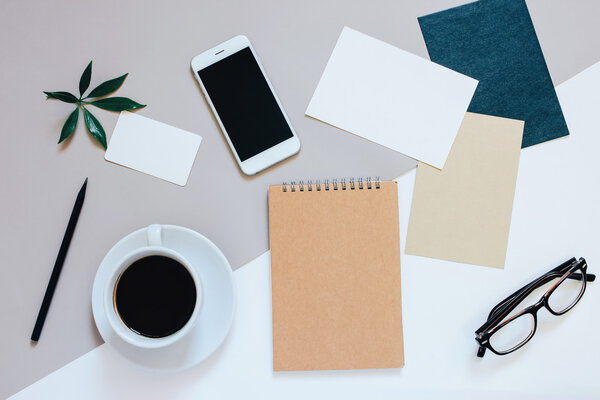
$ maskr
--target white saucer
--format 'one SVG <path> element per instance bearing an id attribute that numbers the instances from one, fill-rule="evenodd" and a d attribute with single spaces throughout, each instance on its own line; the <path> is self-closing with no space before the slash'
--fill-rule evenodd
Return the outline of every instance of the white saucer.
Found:
<path id="1" fill-rule="evenodd" d="M 92 302 L 93 315 L 98 329 L 102 338 L 126 358 L 138 364 L 152 369 L 177 370 L 189 368 L 198 364 L 210 356 L 224 341 L 232 324 L 235 306 L 235 297 L 230 264 L 220 250 L 208 239 L 196 232 L 179 226 L 162 225 L 163 245 L 182 254 L 196 269 L 203 285 L 203 304 L 199 314 L 197 323 L 191 332 L 179 341 L 166 347 L 155 349 L 140 349 L 124 341 L 112 330 L 104 313 L 103 300 L 103 290 L 112 267 L 129 253 L 137 248 L 147 246 L 146 227 L 128 235 L 112 247 L 99 266 L 93 285 Z"/>

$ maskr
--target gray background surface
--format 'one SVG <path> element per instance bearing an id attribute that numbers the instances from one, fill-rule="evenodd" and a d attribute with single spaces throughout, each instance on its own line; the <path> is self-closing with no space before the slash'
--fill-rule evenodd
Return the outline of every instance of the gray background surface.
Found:
<path id="1" fill-rule="evenodd" d="M 1 250 L 3 255 L 0 273 L 0 397 L 7 397 L 102 343 L 92 320 L 90 298 L 94 274 L 105 253 L 121 237 L 152 222 L 183 225 L 205 234 L 223 250 L 235 269 L 268 249 L 266 189 L 269 184 L 294 179 L 378 175 L 385 179 L 396 177 L 413 163 L 397 153 L 304 116 L 304 112 L 344 24 L 423 57 L 428 57 L 416 18 L 466 1 L 327 1 L 299 2 L 277 1 L 129 1 L 66 1 L 42 2 L 7 0 L 0 2 L 0 124 L 3 142 L 0 151 Z M 188 64 L 193 56 L 241 32 L 250 38 L 304 146 L 299 155 L 254 178 L 246 178 L 239 171 L 193 77 Z M 62 124 L 73 107 L 57 101 L 46 101 L 41 90 L 65 90 L 76 93 L 79 76 L 90 58 L 95 61 L 91 87 L 128 71 L 130 75 L 118 93 L 149 105 L 140 114 L 204 136 L 188 185 L 183 188 L 104 161 L 102 149 L 89 138 L 81 118 L 76 133 L 63 147 L 56 144 Z M 600 3 L 595 0 L 529 0 L 528 6 L 555 85 L 600 60 Z M 28 340 L 77 191 L 86 176 L 90 178 L 86 200 L 41 338 L 35 347 Z M 105 127 L 109 139 L 118 114 L 92 110 Z"/>

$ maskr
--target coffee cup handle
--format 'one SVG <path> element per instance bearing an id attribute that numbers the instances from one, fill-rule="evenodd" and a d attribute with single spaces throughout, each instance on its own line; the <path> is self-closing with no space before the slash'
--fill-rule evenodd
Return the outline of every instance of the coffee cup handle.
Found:
<path id="1" fill-rule="evenodd" d="M 159 224 L 153 224 L 147 227 L 147 241 L 149 246 L 162 246 L 162 226 Z"/>

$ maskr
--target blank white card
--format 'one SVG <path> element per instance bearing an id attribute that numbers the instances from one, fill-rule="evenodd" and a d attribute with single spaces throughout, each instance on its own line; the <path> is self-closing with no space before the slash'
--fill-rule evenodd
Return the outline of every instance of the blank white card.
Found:
<path id="1" fill-rule="evenodd" d="M 106 161 L 113 162 L 182 186 L 186 185 L 193 164 L 202 139 L 200 136 L 136 114 L 122 111 L 111 138 L 105 156 Z"/>
<path id="2" fill-rule="evenodd" d="M 349 28 L 344 27 L 306 112 L 310 116 L 364 138 L 385 146 L 440 169 L 443 167 L 477 85 L 478 81 Z"/>

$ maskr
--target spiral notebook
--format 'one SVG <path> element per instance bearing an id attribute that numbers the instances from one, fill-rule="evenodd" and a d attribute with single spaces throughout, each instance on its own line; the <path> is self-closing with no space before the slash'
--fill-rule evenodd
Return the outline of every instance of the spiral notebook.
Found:
<path id="1" fill-rule="evenodd" d="M 396 182 L 352 180 L 304 182 L 270 186 L 268 194 L 271 259 L 273 329 L 273 367 L 275 371 L 390 368 L 402 367 L 404 363 L 402 329 L 399 234 L 397 188 Z"/>

